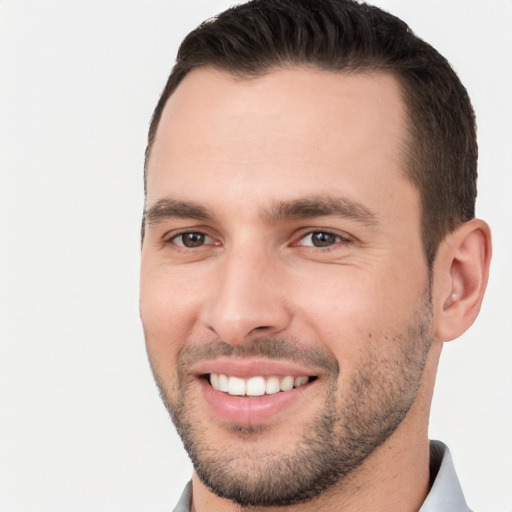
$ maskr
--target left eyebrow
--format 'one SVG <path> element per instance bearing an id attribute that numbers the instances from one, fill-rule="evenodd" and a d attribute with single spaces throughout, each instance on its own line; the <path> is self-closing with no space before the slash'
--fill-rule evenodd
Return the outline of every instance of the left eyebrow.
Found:
<path id="1" fill-rule="evenodd" d="M 335 216 L 356 221 L 370 227 L 375 227 L 380 224 L 377 215 L 367 207 L 360 203 L 347 198 L 324 195 L 320 195 L 288 201 L 281 201 L 274 203 L 270 209 L 263 214 L 264 220 L 269 223 L 273 223 L 283 220 L 304 219 L 327 216 Z"/>

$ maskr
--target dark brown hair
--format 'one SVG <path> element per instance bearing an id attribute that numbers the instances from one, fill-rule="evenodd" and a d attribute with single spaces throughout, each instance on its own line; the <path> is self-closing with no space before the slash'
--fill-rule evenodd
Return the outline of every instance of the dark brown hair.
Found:
<path id="1" fill-rule="evenodd" d="M 445 58 L 429 45 L 416 36 L 403 21 L 375 7 L 352 0 L 253 0 L 247 3 L 233 7 L 202 24 L 185 38 L 178 51 L 177 60 L 151 119 L 146 154 L 146 172 L 151 149 L 166 101 L 187 74 L 197 67 L 211 67 L 242 77 L 257 77 L 281 66 L 307 65 L 338 72 L 384 72 L 393 75 L 400 82 L 409 120 L 406 173 L 420 192 L 422 215 L 422 236 L 427 262 L 431 269 L 440 241 L 461 223 L 474 217 L 477 169 L 477 149 L 474 113 L 466 90 Z"/>

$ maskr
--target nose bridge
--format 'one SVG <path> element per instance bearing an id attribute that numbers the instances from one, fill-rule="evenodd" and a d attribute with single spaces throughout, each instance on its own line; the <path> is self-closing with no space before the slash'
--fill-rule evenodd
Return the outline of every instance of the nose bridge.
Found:
<path id="1" fill-rule="evenodd" d="M 217 268 L 218 272 L 209 302 L 205 306 L 204 319 L 207 327 L 223 340 L 229 343 L 242 343 L 252 336 L 262 336 L 274 334 L 286 329 L 292 319 L 286 303 L 284 291 L 280 277 L 278 256 L 265 248 L 263 244 L 258 244 L 253 241 L 234 245 L 226 249 Z"/>

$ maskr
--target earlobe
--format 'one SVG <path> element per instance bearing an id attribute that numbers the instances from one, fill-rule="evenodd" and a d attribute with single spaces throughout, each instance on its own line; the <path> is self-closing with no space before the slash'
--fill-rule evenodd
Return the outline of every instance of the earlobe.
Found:
<path id="1" fill-rule="evenodd" d="M 440 245 L 434 268 L 434 287 L 436 314 L 436 337 L 442 341 L 449 341 L 458 337 L 470 327 L 478 315 L 488 279 L 492 248 L 490 231 L 489 227 L 483 220 L 474 219 L 465 223 L 448 235 Z"/>

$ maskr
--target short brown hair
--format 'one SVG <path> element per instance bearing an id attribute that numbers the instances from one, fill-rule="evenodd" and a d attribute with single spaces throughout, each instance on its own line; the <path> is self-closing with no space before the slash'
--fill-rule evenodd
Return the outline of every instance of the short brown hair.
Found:
<path id="1" fill-rule="evenodd" d="M 351 0 L 253 0 L 247 3 L 233 7 L 202 24 L 185 38 L 179 49 L 176 62 L 152 117 L 146 151 L 146 171 L 151 149 L 165 104 L 187 73 L 196 68 L 210 67 L 242 77 L 260 76 L 280 66 L 312 65 L 324 70 L 351 72 L 379 71 L 393 75 L 400 82 L 409 120 L 406 173 L 419 191 L 421 202 L 421 233 L 428 266 L 432 268 L 439 244 L 446 235 L 462 223 L 474 217 L 477 170 L 477 145 L 474 113 L 466 90 L 446 59 L 428 44 L 416 36 L 403 21 L 378 8 Z"/>

